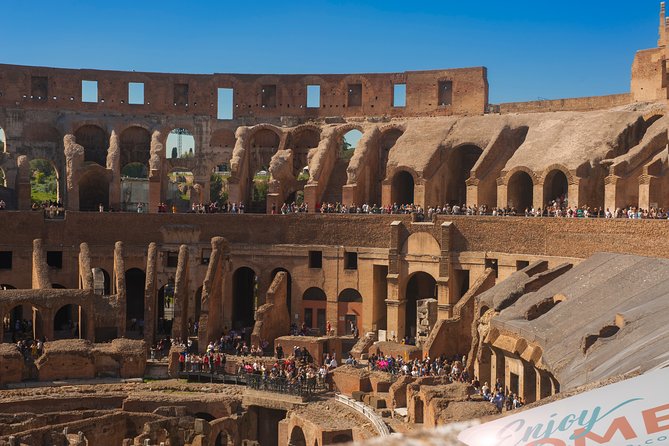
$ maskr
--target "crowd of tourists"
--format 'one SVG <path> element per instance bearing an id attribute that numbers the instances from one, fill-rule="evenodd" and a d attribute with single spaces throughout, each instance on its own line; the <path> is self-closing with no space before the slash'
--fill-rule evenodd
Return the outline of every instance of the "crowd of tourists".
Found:
<path id="1" fill-rule="evenodd" d="M 500 412 L 504 410 L 509 411 L 522 407 L 525 404 L 520 396 L 508 390 L 508 388 L 505 390 L 503 386 L 498 379 L 493 390 L 489 386 L 487 381 L 481 386 L 477 390 L 484 400 L 488 401 L 496 406 L 496 407 Z"/>
<path id="2" fill-rule="evenodd" d="M 444 355 L 434 358 L 427 356 L 423 359 L 415 359 L 411 360 L 405 359 L 401 356 L 384 355 L 383 352 L 378 351 L 369 357 L 368 364 L 368 368 L 373 371 L 377 370 L 390 373 L 394 375 L 405 375 L 414 377 L 437 376 L 448 377 L 451 382 L 471 382 L 471 378 L 464 366 L 466 362 L 466 357 L 459 355 L 449 358 Z"/>
<path id="3" fill-rule="evenodd" d="M 53 200 L 43 201 L 45 202 L 39 203 L 33 202 L 31 209 L 34 211 L 43 211 L 45 218 L 59 218 L 63 217 L 64 213 L 64 207 L 62 202 Z"/>

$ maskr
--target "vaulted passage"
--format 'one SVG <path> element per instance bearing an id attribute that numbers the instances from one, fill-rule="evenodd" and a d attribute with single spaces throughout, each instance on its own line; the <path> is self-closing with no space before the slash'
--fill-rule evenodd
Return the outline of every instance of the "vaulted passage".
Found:
<path id="1" fill-rule="evenodd" d="M 144 294 L 146 277 L 144 271 L 137 268 L 133 268 L 125 272 L 126 292 L 126 329 L 129 337 L 139 337 L 143 336 L 144 317 Z"/>
<path id="2" fill-rule="evenodd" d="M 76 130 L 74 135 L 78 144 L 84 147 L 84 162 L 97 164 L 103 167 L 106 167 L 106 161 L 109 142 L 109 138 L 103 129 L 96 125 L 85 125 Z"/>
<path id="3" fill-rule="evenodd" d="M 257 278 L 253 269 L 247 267 L 243 267 L 236 270 L 233 276 L 233 328 L 238 329 L 252 327 L 255 319 L 255 310 L 257 306 Z"/>
<path id="4" fill-rule="evenodd" d="M 83 175 L 79 181 L 79 210 L 84 211 L 98 211 L 101 205 L 105 211 L 109 209 L 109 185 L 108 181 L 99 168 L 92 167 Z"/>
<path id="5" fill-rule="evenodd" d="M 417 329 L 417 301 L 422 299 L 433 298 L 437 298 L 436 285 L 436 280 L 430 274 L 420 271 L 412 275 L 407 282 L 405 296 L 406 301 L 405 308 L 405 336 L 409 336 L 414 341 Z"/>
<path id="6" fill-rule="evenodd" d="M 555 201 L 559 203 L 565 203 L 568 198 L 568 181 L 566 176 L 561 170 L 552 170 L 546 177 L 544 184 L 544 204 Z"/>
<path id="7" fill-rule="evenodd" d="M 533 204 L 533 181 L 529 174 L 523 171 L 516 171 L 510 179 L 508 183 L 507 204 L 510 208 L 515 208 L 516 212 L 522 213 L 527 209 L 531 209 Z"/>
<path id="8" fill-rule="evenodd" d="M 414 203 L 414 180 L 412 175 L 406 171 L 400 171 L 395 174 L 392 183 L 392 202 L 399 205 L 406 204 L 410 204 Z"/>
<path id="9" fill-rule="evenodd" d="M 447 166 L 446 183 L 446 200 L 450 205 L 459 204 L 457 205 L 467 204 L 467 191 L 466 180 L 469 178 L 471 170 L 478 160 L 483 151 L 479 147 L 472 145 L 465 145 L 456 148 L 450 155 Z"/>

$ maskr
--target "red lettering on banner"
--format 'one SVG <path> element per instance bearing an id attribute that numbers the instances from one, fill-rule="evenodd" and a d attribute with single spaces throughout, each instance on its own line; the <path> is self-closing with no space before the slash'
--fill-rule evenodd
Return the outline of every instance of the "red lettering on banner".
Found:
<path id="1" fill-rule="evenodd" d="M 669 424 L 660 425 L 659 423 L 665 421 L 669 421 L 669 414 L 662 416 L 658 417 L 656 412 L 667 410 L 669 410 L 669 404 L 660 406 L 646 410 L 642 412 L 643 417 L 646 428 L 648 434 L 652 434 L 663 431 L 669 429 Z"/>
<path id="2" fill-rule="evenodd" d="M 575 446 L 586 446 L 586 438 L 601 444 L 609 442 L 616 432 L 620 431 L 625 439 L 629 440 L 630 439 L 638 437 L 637 436 L 632 427 L 627 420 L 626 417 L 620 417 L 613 420 L 607 431 L 603 436 L 590 432 L 583 434 L 586 430 L 582 428 L 575 430 L 574 435 L 576 437 Z"/>

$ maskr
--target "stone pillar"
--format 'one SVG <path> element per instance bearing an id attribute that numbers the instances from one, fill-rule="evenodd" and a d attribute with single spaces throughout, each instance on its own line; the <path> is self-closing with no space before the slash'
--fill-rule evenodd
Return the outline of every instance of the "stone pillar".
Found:
<path id="1" fill-rule="evenodd" d="M 49 267 L 46 258 L 46 250 L 43 245 L 42 239 L 35 239 L 33 242 L 33 253 L 32 276 L 32 289 L 49 289 L 52 287 L 49 275 Z"/>
<path id="2" fill-rule="evenodd" d="M 342 187 L 342 203 L 349 204 L 354 204 L 358 205 L 363 204 L 358 201 L 356 196 L 357 190 L 357 184 L 347 184 Z"/>
<path id="3" fill-rule="evenodd" d="M 479 192 L 479 187 L 480 180 L 476 178 L 470 177 L 465 181 L 466 187 L 466 203 L 469 205 L 477 204 L 480 205 L 485 203 L 481 203 Z"/>
<path id="4" fill-rule="evenodd" d="M 577 207 L 583 204 L 591 204 L 589 203 L 581 203 L 587 195 L 587 181 L 582 181 L 574 176 L 574 181 L 569 183 L 568 184 L 568 205 Z M 581 191 L 582 186 L 585 190 Z"/>
<path id="5" fill-rule="evenodd" d="M 521 360 L 522 366 L 523 376 L 520 377 L 520 386 L 521 388 L 519 392 L 523 399 L 524 403 L 531 403 L 537 401 L 536 385 L 537 375 L 532 365 L 526 362 Z"/>
<path id="6" fill-rule="evenodd" d="M 118 309 L 117 321 L 118 333 L 118 337 L 125 337 L 127 320 L 126 313 L 127 302 L 126 295 L 125 270 L 124 261 L 124 251 L 123 242 L 118 241 L 115 243 L 114 256 L 114 272 L 113 270 L 115 289 L 116 287 L 115 294 L 117 295 Z"/>
<path id="7" fill-rule="evenodd" d="M 451 296 L 449 287 L 450 271 L 451 266 L 450 255 L 452 244 L 452 235 L 454 227 L 452 222 L 445 222 L 441 224 L 440 243 L 441 248 L 439 268 L 439 276 L 437 280 L 438 319 L 446 319 L 452 317 L 452 309 L 454 302 L 451 301 Z"/>
<path id="8" fill-rule="evenodd" d="M 496 180 L 497 182 L 497 208 L 504 208 L 507 206 L 508 202 L 507 196 L 508 192 L 508 187 L 503 177 L 501 177 Z"/>
<path id="9" fill-rule="evenodd" d="M 181 245 L 179 251 L 177 269 L 175 277 L 174 310 L 174 316 L 172 334 L 174 338 L 185 340 L 189 337 L 188 328 L 188 296 L 189 274 L 188 261 L 189 255 L 187 245 Z"/>
<path id="10" fill-rule="evenodd" d="M 305 185 L 304 190 L 304 202 L 308 204 L 309 208 L 309 212 L 318 213 L 320 210 L 315 207 L 320 204 L 320 198 L 318 195 L 318 182 L 313 181 Z"/>
<path id="11" fill-rule="evenodd" d="M 417 182 L 414 186 L 414 203 L 419 205 L 427 211 L 426 195 L 426 191 L 427 185 L 423 182 Z"/>
<path id="12" fill-rule="evenodd" d="M 272 214 L 272 207 L 274 206 L 277 214 L 280 213 L 280 210 L 283 204 L 283 200 L 281 199 L 281 195 L 275 192 L 273 193 L 268 193 L 266 203 L 266 214 Z"/>
<path id="13" fill-rule="evenodd" d="M 386 301 L 387 315 L 387 339 L 400 341 L 404 337 L 405 331 L 405 313 L 406 301 L 402 301 L 387 299 Z M 391 286 L 389 281 L 389 296 Z"/>
<path id="14" fill-rule="evenodd" d="M 608 208 L 613 214 L 618 206 L 618 183 L 621 178 L 616 175 L 610 175 L 604 178 L 605 190 L 605 209 Z"/>
<path id="15" fill-rule="evenodd" d="M 87 308 L 85 314 L 86 318 L 86 322 L 85 326 L 86 326 L 85 334 L 82 336 L 80 329 L 80 337 L 84 337 L 91 342 L 95 342 L 95 322 L 94 305 L 90 305 L 90 308 Z M 81 328 L 81 322 L 79 326 Z"/>
<path id="16" fill-rule="evenodd" d="M 30 172 L 30 167 L 28 158 L 24 155 L 20 155 L 17 160 L 18 168 L 18 177 L 16 182 L 17 186 L 16 196 L 17 202 L 17 210 L 31 210 L 31 195 Z"/>
<path id="17" fill-rule="evenodd" d="M 544 182 L 537 182 L 533 184 L 533 208 L 537 211 L 540 207 L 542 211 L 545 205 L 544 196 Z"/>
<path id="18" fill-rule="evenodd" d="M 155 343 L 155 328 L 157 316 L 157 271 L 158 249 L 156 243 L 153 242 L 149 244 L 147 255 L 146 280 L 145 284 L 144 307 L 144 339 L 149 347 Z"/>
<path id="19" fill-rule="evenodd" d="M 639 177 L 639 201 L 638 206 L 643 209 L 650 209 L 652 204 L 659 204 L 654 193 L 659 187 L 659 182 L 658 177 L 653 175 L 645 174 Z"/>
<path id="20" fill-rule="evenodd" d="M 389 180 L 383 180 L 381 188 L 382 196 L 382 203 L 379 203 L 380 206 L 392 205 L 393 204 L 392 199 L 392 182 Z"/>
<path id="21" fill-rule="evenodd" d="M 503 352 L 495 348 L 491 348 L 491 380 L 490 385 L 492 388 L 495 384 L 496 380 L 499 380 L 503 387 L 506 383 L 505 362 L 505 358 Z"/>
<path id="22" fill-rule="evenodd" d="M 106 163 L 106 168 L 112 171 L 112 178 L 109 187 L 109 203 L 110 209 L 121 210 L 121 184 L 120 180 L 121 176 L 120 157 L 120 148 L 119 137 L 113 129 L 110 138 L 110 143 L 107 154 Z"/>
<path id="23" fill-rule="evenodd" d="M 64 136 L 64 150 L 66 165 L 66 169 L 65 173 L 66 179 L 66 199 L 64 203 L 66 209 L 75 211 L 79 210 L 79 172 L 84 160 L 84 148 L 80 145 L 76 143 L 76 138 L 71 133 Z"/>

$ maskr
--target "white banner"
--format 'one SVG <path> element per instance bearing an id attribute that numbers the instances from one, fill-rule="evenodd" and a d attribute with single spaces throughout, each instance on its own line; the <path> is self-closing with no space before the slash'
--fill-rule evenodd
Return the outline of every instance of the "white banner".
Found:
<path id="1" fill-rule="evenodd" d="M 459 434 L 459 440 L 470 446 L 590 446 L 594 445 L 625 446 L 669 445 L 669 388 L 669 368 L 665 368 L 538 407 L 507 416 L 469 429 Z"/>

